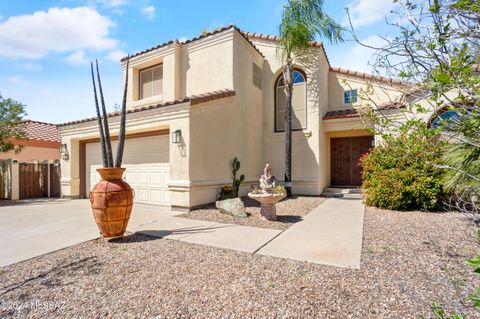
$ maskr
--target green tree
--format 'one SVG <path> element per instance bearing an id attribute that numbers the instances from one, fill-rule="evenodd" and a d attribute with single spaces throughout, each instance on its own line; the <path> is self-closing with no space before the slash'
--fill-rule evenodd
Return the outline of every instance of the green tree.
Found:
<path id="1" fill-rule="evenodd" d="M 23 117 L 26 115 L 25 110 L 25 106 L 21 103 L 13 100 L 9 98 L 5 98 L 0 94 L 0 152 L 4 152 L 15 151 L 15 153 L 21 152 L 22 146 L 17 143 L 11 143 L 15 140 L 21 140 L 25 138 L 25 134 L 22 122 Z"/>
<path id="2" fill-rule="evenodd" d="M 480 82 L 478 58 L 480 43 L 480 6 L 478 0 L 430 0 L 423 2 L 414 2 L 406 0 L 395 0 L 395 9 L 387 19 L 387 23 L 397 31 L 395 36 L 383 37 L 385 45 L 378 47 L 369 46 L 358 40 L 352 27 L 354 38 L 362 45 L 376 50 L 373 65 L 377 74 L 400 78 L 411 84 L 404 93 L 404 99 L 412 101 L 422 101 L 411 103 L 407 118 L 412 121 L 421 118 L 425 118 L 433 114 L 433 118 L 446 110 L 457 113 L 457 115 L 428 130 L 437 134 L 443 139 L 452 142 L 445 146 L 444 162 L 436 165 L 447 172 L 443 187 L 454 194 L 449 203 L 461 211 L 477 217 L 480 212 L 480 159 Z M 402 126 L 396 120 L 387 117 L 379 118 L 375 119 L 376 133 L 381 135 L 387 132 L 393 132 Z"/>
<path id="3" fill-rule="evenodd" d="M 324 0 L 288 0 L 287 4 L 283 8 L 282 18 L 279 28 L 279 34 L 280 38 L 277 49 L 281 56 L 283 65 L 283 74 L 285 85 L 286 102 L 285 109 L 285 188 L 288 196 L 292 196 L 291 186 L 292 120 L 293 71 L 293 62 L 294 56 L 299 56 L 305 53 L 309 48 L 311 43 L 318 36 L 328 39 L 332 43 L 337 43 L 343 41 L 343 28 L 324 12 L 323 8 Z"/>
<path id="4" fill-rule="evenodd" d="M 478 0 L 430 0 L 421 2 L 405 0 L 394 0 L 396 7 L 393 18 L 387 18 L 387 22 L 398 31 L 396 36 L 384 37 L 385 45 L 377 48 L 364 44 L 356 38 L 352 26 L 352 33 L 359 44 L 376 49 L 374 65 L 377 73 L 401 78 L 412 83 L 405 95 L 407 99 L 423 98 L 428 101 L 427 105 L 413 104 L 409 117 L 412 122 L 416 116 L 425 117 L 425 111 L 438 114 L 446 109 L 457 114 L 436 127 L 430 127 L 426 134 L 438 134 L 441 140 L 451 142 L 444 148 L 445 154 L 441 165 L 430 163 L 433 167 L 445 169 L 444 187 L 454 193 L 452 200 L 456 209 L 473 216 L 478 222 L 480 210 L 480 77 L 479 57 L 480 37 L 480 4 Z M 393 132 L 398 125 L 392 120 L 384 119 L 374 123 Z M 476 273 L 480 272 L 480 257 L 472 259 L 467 263 L 477 268 Z M 480 309 L 480 287 L 476 294 L 470 297 Z M 435 306 L 437 317 L 444 318 L 444 312 Z"/>

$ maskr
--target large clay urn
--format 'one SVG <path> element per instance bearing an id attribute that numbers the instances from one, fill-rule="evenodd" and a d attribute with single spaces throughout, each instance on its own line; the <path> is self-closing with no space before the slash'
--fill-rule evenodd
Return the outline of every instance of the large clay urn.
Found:
<path id="1" fill-rule="evenodd" d="M 97 170 L 101 177 L 101 181 L 95 185 L 90 193 L 91 206 L 96 223 L 103 237 L 118 237 L 124 234 L 131 214 L 133 203 L 133 191 L 129 184 L 121 179 L 126 168 L 101 168 Z"/>

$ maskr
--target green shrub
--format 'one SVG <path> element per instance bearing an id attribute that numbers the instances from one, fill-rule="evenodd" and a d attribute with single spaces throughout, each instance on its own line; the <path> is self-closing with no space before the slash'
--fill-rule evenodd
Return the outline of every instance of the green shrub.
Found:
<path id="1" fill-rule="evenodd" d="M 433 165 L 439 164 L 441 160 L 441 149 L 436 138 L 427 134 L 425 124 L 417 122 L 406 125 L 397 135 L 384 135 L 384 142 L 362 157 L 361 162 L 363 169 L 363 182 L 362 187 L 365 191 L 365 205 L 394 210 L 434 210 L 439 208 L 442 202 L 442 181 L 443 171 Z"/>
<path id="2" fill-rule="evenodd" d="M 286 194 L 286 190 L 284 186 L 282 185 L 277 185 L 274 189 L 273 187 L 272 193 L 275 194 Z"/>

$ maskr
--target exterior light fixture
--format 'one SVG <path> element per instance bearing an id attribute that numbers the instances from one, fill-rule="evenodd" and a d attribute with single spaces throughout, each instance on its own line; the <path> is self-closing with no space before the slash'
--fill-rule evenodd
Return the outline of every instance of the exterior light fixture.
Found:
<path id="1" fill-rule="evenodd" d="M 60 150 L 61 155 L 63 160 L 68 160 L 69 158 L 68 150 L 67 145 L 68 144 L 62 144 Z"/>
<path id="2" fill-rule="evenodd" d="M 175 130 L 172 134 L 172 143 L 175 144 L 180 144 L 181 142 L 182 137 L 182 133 L 180 129 Z"/>

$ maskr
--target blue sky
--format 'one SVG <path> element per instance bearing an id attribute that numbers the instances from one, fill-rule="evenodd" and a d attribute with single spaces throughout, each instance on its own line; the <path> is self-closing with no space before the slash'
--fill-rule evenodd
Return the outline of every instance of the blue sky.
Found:
<path id="1" fill-rule="evenodd" d="M 129 53 L 134 53 L 175 38 L 184 39 L 196 36 L 204 29 L 213 29 L 232 23 L 246 31 L 276 34 L 284 0 L 202 1 L 185 0 L 177 1 L 153 0 L 57 0 L 25 1 L 0 1 L 0 94 L 22 102 L 27 106 L 27 118 L 47 122 L 58 123 L 95 115 L 88 63 L 94 58 L 99 58 L 107 105 L 110 110 L 121 100 L 122 88 L 122 76 L 119 58 Z M 345 6 L 350 8 L 359 38 L 369 43 L 379 43 L 378 34 L 388 35 L 384 17 L 392 8 L 391 0 L 325 0 L 325 11 L 341 23 L 346 23 Z M 367 63 L 373 53 L 351 41 L 334 46 L 326 43 L 327 53 L 332 65 L 369 72 L 370 68 Z M 351 38 L 347 33 L 347 40 Z"/>

